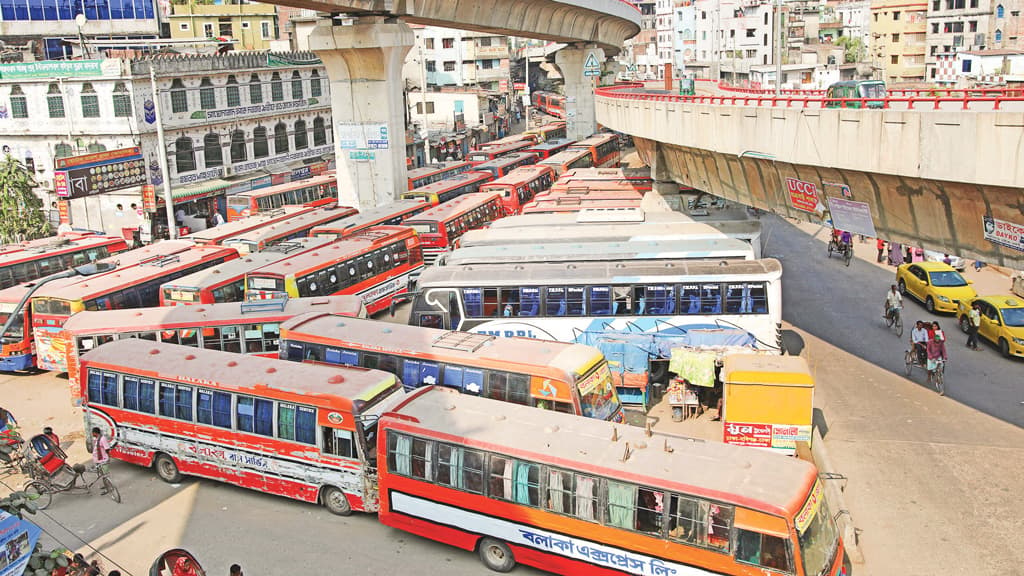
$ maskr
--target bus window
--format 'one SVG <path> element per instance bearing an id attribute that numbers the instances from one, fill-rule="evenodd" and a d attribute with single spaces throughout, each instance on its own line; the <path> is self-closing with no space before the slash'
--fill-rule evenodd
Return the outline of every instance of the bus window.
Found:
<path id="1" fill-rule="evenodd" d="M 629 286 L 617 286 L 613 288 L 614 294 L 614 306 L 613 311 L 615 315 L 633 315 L 631 290 Z"/>
<path id="2" fill-rule="evenodd" d="M 720 314 L 722 311 L 721 296 L 721 286 L 718 284 L 705 284 L 701 286 L 701 312 L 705 314 Z"/>
<path id="3" fill-rule="evenodd" d="M 611 293 L 608 286 L 594 286 L 589 289 L 590 295 L 590 313 L 593 315 L 612 315 L 612 310 Z"/>
<path id="4" fill-rule="evenodd" d="M 348 458 L 353 458 L 356 456 L 352 432 L 345 430 L 322 427 L 324 442 L 323 453 Z"/>
<path id="5" fill-rule="evenodd" d="M 736 559 L 740 562 L 752 564 L 785 572 L 792 572 L 791 564 L 785 540 L 777 537 L 741 529 L 737 529 L 737 538 Z"/>
<path id="6" fill-rule="evenodd" d="M 539 312 L 540 302 L 540 292 L 539 288 L 533 287 L 525 287 L 521 289 L 521 306 L 519 316 L 526 316 L 530 317 L 537 316 Z M 453 326 L 458 324 L 454 324 L 456 318 L 453 318 Z"/>
<path id="7" fill-rule="evenodd" d="M 520 311 L 519 294 L 519 288 L 507 288 L 501 290 L 502 298 L 502 316 L 507 317 L 518 316 Z"/>

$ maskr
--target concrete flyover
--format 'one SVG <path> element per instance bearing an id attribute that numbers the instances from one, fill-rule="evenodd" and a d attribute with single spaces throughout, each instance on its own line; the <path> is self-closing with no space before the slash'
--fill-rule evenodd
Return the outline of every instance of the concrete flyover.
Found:
<path id="1" fill-rule="evenodd" d="M 848 109 L 843 101 L 834 109 L 821 95 L 792 95 L 777 97 L 755 94 L 678 96 L 664 91 L 646 90 L 637 85 L 600 88 L 596 96 L 597 121 L 609 128 L 632 135 L 643 160 L 650 164 L 656 180 L 678 182 L 728 199 L 791 216 L 820 220 L 829 197 L 867 204 L 877 237 L 1023 269 L 1024 259 L 1024 99 L 1020 91 L 982 94 L 903 93 L 885 103 L 886 109 Z M 859 206 L 847 202 L 844 212 L 850 215 Z M 814 195 L 821 201 L 814 208 Z"/>

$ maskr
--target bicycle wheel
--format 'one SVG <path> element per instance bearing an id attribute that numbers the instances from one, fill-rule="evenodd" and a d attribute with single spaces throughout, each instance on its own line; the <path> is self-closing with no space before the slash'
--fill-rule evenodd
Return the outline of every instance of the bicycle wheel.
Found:
<path id="1" fill-rule="evenodd" d="M 852 259 L 853 253 L 852 247 L 847 247 L 843 253 L 845 264 L 848 268 Z"/>
<path id="2" fill-rule="evenodd" d="M 934 380 L 935 385 L 936 389 L 940 396 L 944 396 L 945 389 L 944 386 L 944 363 L 940 362 L 935 371 Z"/>
<path id="3" fill-rule="evenodd" d="M 52 493 L 47 485 L 38 481 L 30 481 L 24 486 L 23 490 L 31 501 L 35 504 L 38 510 L 44 510 L 49 507 L 52 500 Z"/>
<path id="4" fill-rule="evenodd" d="M 896 333 L 898 337 L 902 337 L 903 333 L 903 323 L 901 315 L 898 311 L 895 316 L 895 325 Z"/>
<path id="5" fill-rule="evenodd" d="M 828 255 L 830 258 L 834 250 L 834 244 L 831 240 L 828 245 Z"/>
<path id="6" fill-rule="evenodd" d="M 891 313 L 887 312 L 884 316 L 884 320 L 887 328 L 891 328 L 893 326 L 895 319 L 895 313 Z"/>
<path id="7" fill-rule="evenodd" d="M 915 352 L 912 350 L 908 350 L 905 354 L 905 375 L 908 376 L 911 374 L 913 368 L 914 362 L 914 356 Z"/>
<path id="8" fill-rule="evenodd" d="M 121 498 L 118 491 L 116 487 L 113 483 L 108 477 L 103 477 L 102 482 L 106 493 L 114 502 L 119 503 L 121 502 Z"/>

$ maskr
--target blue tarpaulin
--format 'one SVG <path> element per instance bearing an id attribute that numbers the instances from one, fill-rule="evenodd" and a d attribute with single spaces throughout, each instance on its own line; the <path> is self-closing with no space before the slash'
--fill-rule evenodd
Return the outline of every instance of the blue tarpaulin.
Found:
<path id="1" fill-rule="evenodd" d="M 0 576 L 21 576 L 24 572 L 42 530 L 33 524 L 6 513 L 0 511 Z"/>
<path id="2" fill-rule="evenodd" d="M 580 332 L 575 342 L 596 347 L 601 351 L 613 366 L 613 372 L 643 373 L 647 372 L 650 359 L 669 359 L 673 348 L 685 347 L 689 348 L 756 347 L 756 339 L 748 332 L 737 329 L 693 329 L 683 332 L 636 332 L 609 330 Z"/>

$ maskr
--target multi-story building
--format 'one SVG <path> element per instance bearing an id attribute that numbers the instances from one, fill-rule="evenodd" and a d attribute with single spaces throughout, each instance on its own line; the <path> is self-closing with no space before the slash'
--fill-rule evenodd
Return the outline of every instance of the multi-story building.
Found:
<path id="1" fill-rule="evenodd" d="M 787 0 L 784 25 L 787 52 L 789 56 L 787 60 L 797 62 L 802 49 L 808 42 L 817 42 L 819 35 L 819 25 L 824 4 L 824 0 Z"/>
<path id="2" fill-rule="evenodd" d="M 676 0 L 674 8 L 673 53 L 673 64 L 677 76 L 681 76 L 685 73 L 690 74 L 686 70 L 686 64 L 697 61 L 697 49 L 696 42 L 697 32 L 696 9 L 690 0 Z"/>
<path id="3" fill-rule="evenodd" d="M 270 48 L 270 43 L 280 37 L 278 17 L 276 7 L 272 4 L 247 3 L 199 4 L 190 2 L 182 4 L 171 4 L 171 12 L 168 18 L 171 39 L 206 38 L 230 38 L 234 40 L 236 49 L 245 50 L 265 50 Z"/>
<path id="4" fill-rule="evenodd" d="M 157 233 L 165 220 L 162 190 L 165 182 L 161 164 L 166 161 L 174 209 L 183 208 L 194 226 L 201 228 L 214 211 L 224 211 L 226 195 L 303 177 L 325 169 L 333 154 L 329 85 L 322 62 L 310 53 L 239 53 L 223 55 L 41 62 L 0 65 L 0 129 L 5 149 L 28 166 L 39 186 L 37 192 L 47 204 L 66 200 L 72 226 L 117 233 L 149 221 Z M 157 104 L 167 148 L 158 145 Z M 154 97 L 149 71 L 155 72 L 158 95 Z"/>
<path id="5" fill-rule="evenodd" d="M 35 56 L 41 59 L 57 59 L 71 56 L 71 47 L 64 43 L 64 38 L 78 38 L 80 34 L 93 39 L 151 39 L 161 36 L 160 11 L 169 6 L 169 2 L 158 7 L 156 0 L 120 0 L 113 2 L 23 1 L 0 1 L 0 37 L 8 44 L 26 43 L 33 40 L 40 44 Z M 85 22 L 80 28 L 75 18 L 80 14 L 85 15 Z"/>
<path id="6" fill-rule="evenodd" d="M 773 36 L 774 24 L 772 4 L 767 0 L 736 0 L 729 2 L 718 0 L 697 0 L 695 4 L 695 18 L 698 34 L 696 39 L 697 59 L 711 63 L 712 74 L 717 65 L 723 80 L 739 84 L 749 80 L 750 66 L 774 63 L 773 52 Z"/>
<path id="7" fill-rule="evenodd" d="M 961 51 L 985 50 L 990 47 L 995 23 L 995 5 L 999 0 L 931 0 L 928 7 L 927 16 L 928 32 L 926 38 L 927 53 L 926 62 L 926 71 L 928 80 L 937 80 L 940 60 L 947 63 L 949 57 Z"/>
<path id="8" fill-rule="evenodd" d="M 861 39 L 865 47 L 869 47 L 871 40 L 871 6 L 869 0 L 843 0 L 834 5 L 835 12 L 842 25 L 842 36 Z"/>
<path id="9" fill-rule="evenodd" d="M 471 31 L 428 26 L 415 28 L 417 45 L 412 50 L 423 54 L 427 84 L 435 86 L 473 86 L 485 89 L 506 91 L 509 75 L 509 58 L 508 37 Z"/>
<path id="10" fill-rule="evenodd" d="M 655 14 L 656 50 L 657 58 L 654 73 L 658 79 L 662 79 L 664 75 L 664 64 L 673 62 L 674 58 L 675 29 L 673 0 L 657 0 Z"/>
<path id="11" fill-rule="evenodd" d="M 928 2 L 912 2 L 908 3 L 903 0 L 872 0 L 871 10 L 872 14 L 871 27 L 872 38 L 871 55 L 875 68 L 880 71 L 881 78 L 891 84 L 903 82 L 921 82 L 925 80 L 925 63 Z"/>
<path id="12" fill-rule="evenodd" d="M 1022 12 L 1024 8 L 1024 0 L 997 0 L 995 9 L 992 38 L 990 44 L 992 48 L 1019 49 L 1024 49 L 1024 16 Z"/>

